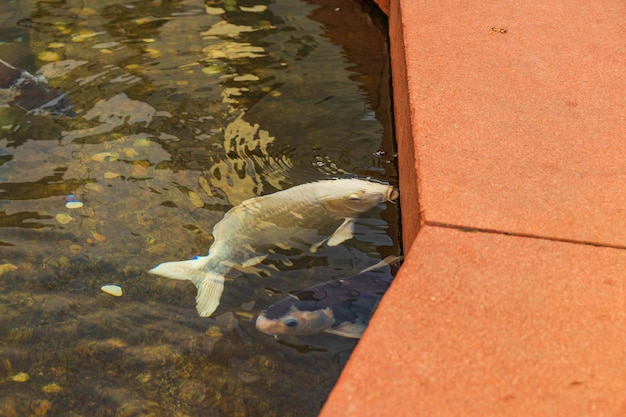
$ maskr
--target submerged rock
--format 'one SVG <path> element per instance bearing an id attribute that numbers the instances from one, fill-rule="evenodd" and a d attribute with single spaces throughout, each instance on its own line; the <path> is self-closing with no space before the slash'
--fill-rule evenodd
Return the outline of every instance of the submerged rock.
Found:
<path id="1" fill-rule="evenodd" d="M 118 297 L 122 296 L 123 294 L 122 288 L 116 285 L 105 285 L 101 287 L 101 291 L 105 293 L 113 296 Z"/>
<path id="2" fill-rule="evenodd" d="M 4 264 L 0 265 L 0 275 L 4 274 L 5 273 L 13 271 L 18 269 L 17 266 L 14 265 L 9 263 Z"/>

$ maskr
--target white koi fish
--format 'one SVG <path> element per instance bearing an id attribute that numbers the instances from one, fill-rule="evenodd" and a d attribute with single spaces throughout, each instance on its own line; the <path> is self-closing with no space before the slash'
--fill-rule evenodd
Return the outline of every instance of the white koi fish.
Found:
<path id="1" fill-rule="evenodd" d="M 225 274 L 233 268 L 247 268 L 259 263 L 275 248 L 305 247 L 313 253 L 323 244 L 334 247 L 353 237 L 355 217 L 383 202 L 395 200 L 399 193 L 390 185 L 358 179 L 335 179 L 307 183 L 268 195 L 249 199 L 228 211 L 220 222 L 215 225 L 213 231 L 214 241 L 208 255 L 185 261 L 163 263 L 152 269 L 150 273 L 173 279 L 192 281 L 197 288 L 196 307 L 200 316 L 209 317 L 218 306 L 224 288 Z M 332 231 L 329 236 L 319 234 Z"/>

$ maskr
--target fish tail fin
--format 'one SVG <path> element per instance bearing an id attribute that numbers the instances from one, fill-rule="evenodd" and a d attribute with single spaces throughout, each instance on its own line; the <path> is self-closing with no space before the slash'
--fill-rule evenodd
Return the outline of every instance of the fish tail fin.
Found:
<path id="1" fill-rule="evenodd" d="M 149 271 L 150 273 L 172 279 L 192 281 L 197 288 L 198 292 L 196 298 L 196 307 L 199 315 L 203 317 L 207 317 L 211 315 L 219 305 L 222 292 L 224 288 L 224 276 L 216 273 L 202 271 L 207 262 L 205 258 L 198 258 L 196 259 L 187 261 L 171 262 L 162 263 Z"/>

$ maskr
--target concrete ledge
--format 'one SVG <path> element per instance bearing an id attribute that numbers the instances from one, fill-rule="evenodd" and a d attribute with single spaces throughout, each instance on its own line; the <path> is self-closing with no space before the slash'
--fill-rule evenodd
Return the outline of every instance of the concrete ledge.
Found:
<path id="1" fill-rule="evenodd" d="M 626 324 L 624 268 L 626 264 L 626 251 L 536 239 L 426 226 L 421 231 L 392 287 L 383 299 L 375 318 L 351 358 L 322 412 L 322 417 L 339 416 L 541 416 L 626 415 L 626 360 Z"/>
<path id="2" fill-rule="evenodd" d="M 622 29 L 626 13 L 622 0 L 582 3 L 572 0 L 532 0 L 522 3 L 404 0 L 378 1 L 389 19 L 403 230 L 406 261 L 322 410 L 321 416 L 539 416 L 626 415 L 626 333 L 626 220 L 626 35 Z"/>

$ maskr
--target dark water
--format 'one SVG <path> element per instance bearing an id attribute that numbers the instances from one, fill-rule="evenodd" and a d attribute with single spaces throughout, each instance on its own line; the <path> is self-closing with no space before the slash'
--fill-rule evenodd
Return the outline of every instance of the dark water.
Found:
<path id="1" fill-rule="evenodd" d="M 74 104 L 75 118 L 28 113 L 18 107 L 0 107 L 0 416 L 316 416 L 356 343 L 333 335 L 281 340 L 258 333 L 253 325 L 257 313 L 291 291 L 330 279 L 350 276 L 388 255 L 400 253 L 397 211 L 393 204 L 364 214 L 358 223 L 355 238 L 336 248 L 325 248 L 290 264 L 277 264 L 270 277 L 243 276 L 227 283 L 220 307 L 211 318 L 199 318 L 195 311 L 195 289 L 191 284 L 150 276 L 146 271 L 163 261 L 182 260 L 206 253 L 213 240 L 211 230 L 227 210 L 245 199 L 321 178 L 359 175 L 396 183 L 389 105 L 387 56 L 384 33 L 360 2 L 321 0 L 213 0 L 203 1 L 21 0 L 0 3 L 0 58 L 34 73 L 41 70 L 53 87 L 65 92 Z M 121 285 L 125 294 L 117 299 L 99 291 L 104 284 Z M 72 199 L 84 203 L 82 208 L 68 209 L 65 204 Z"/>

